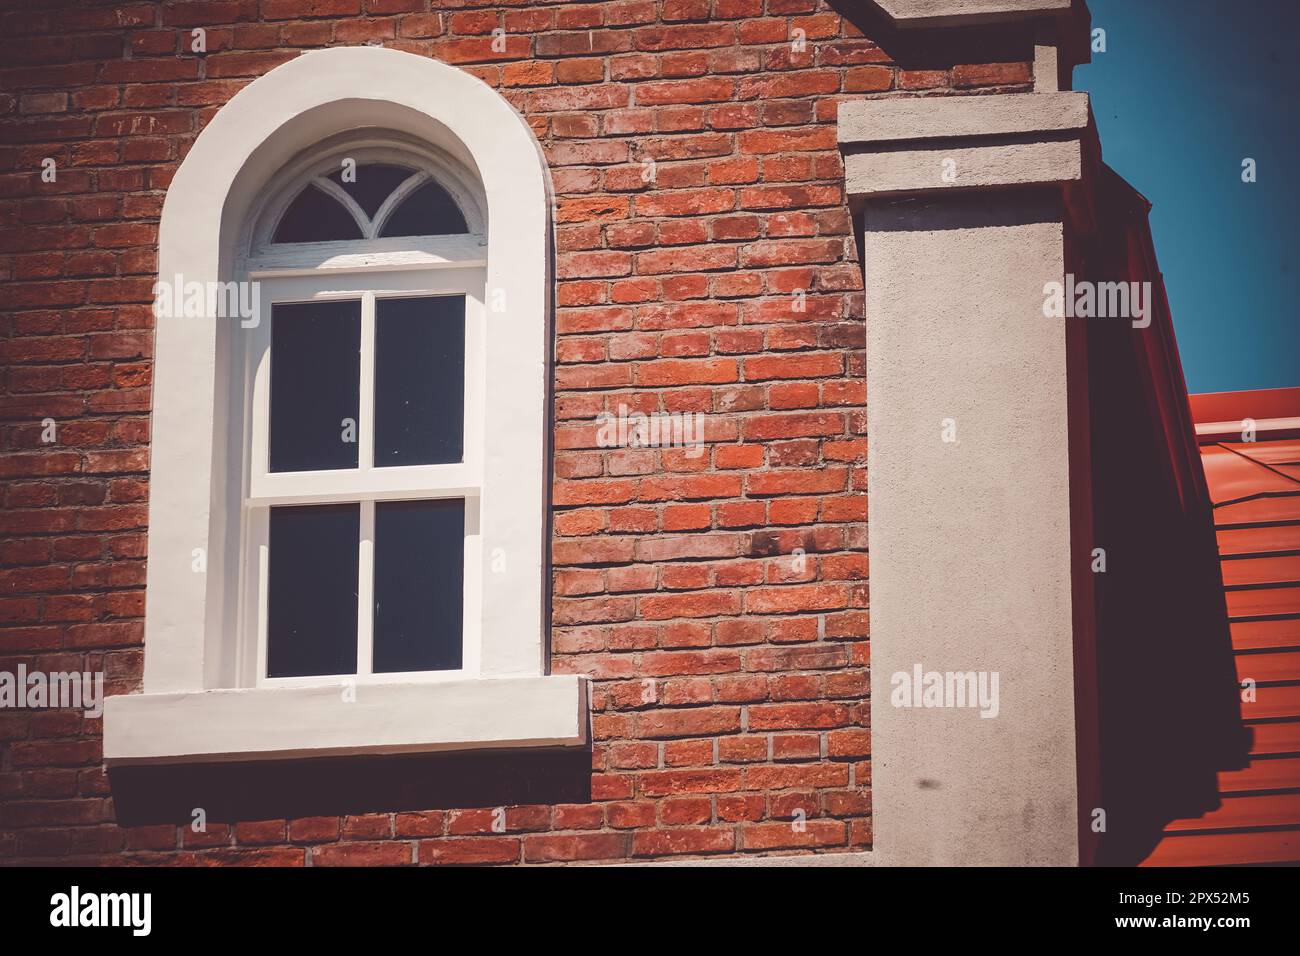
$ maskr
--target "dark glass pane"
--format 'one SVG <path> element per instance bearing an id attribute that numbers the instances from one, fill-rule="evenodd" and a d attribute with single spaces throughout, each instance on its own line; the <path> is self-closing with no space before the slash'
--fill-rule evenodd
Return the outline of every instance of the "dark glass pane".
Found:
<path id="1" fill-rule="evenodd" d="M 268 597 L 268 677 L 284 677 L 355 674 L 357 661 L 359 509 L 358 503 L 320 506 L 280 507 L 270 509 Z"/>
<path id="2" fill-rule="evenodd" d="M 375 462 L 376 467 L 460 462 L 463 458 L 465 366 L 465 300 L 462 295 L 401 299 L 380 299 L 376 301 Z"/>
<path id="3" fill-rule="evenodd" d="M 454 200 L 446 190 L 434 181 L 428 181 L 403 201 L 389 217 L 381 230 L 380 237 L 463 234 L 468 232 L 466 221 Z"/>
<path id="4" fill-rule="evenodd" d="M 373 669 L 374 673 L 458 669 L 462 664 L 464 500 L 378 502 L 375 515 Z"/>
<path id="5" fill-rule="evenodd" d="M 356 167 L 354 183 L 345 181 L 342 168 L 329 176 L 358 203 L 368 216 L 373 217 L 394 189 L 413 174 L 413 170 L 387 164 L 363 164 Z"/>
<path id="6" fill-rule="evenodd" d="M 362 239 L 361 230 L 353 216 L 342 204 L 314 185 L 308 185 L 291 203 L 278 223 L 272 241 L 276 243 L 291 243 Z"/>
<path id="7" fill-rule="evenodd" d="M 343 301 L 274 305 L 271 332 L 269 471 L 276 472 L 351 468 L 358 467 L 357 424 L 359 408 L 360 348 L 360 301 Z"/>

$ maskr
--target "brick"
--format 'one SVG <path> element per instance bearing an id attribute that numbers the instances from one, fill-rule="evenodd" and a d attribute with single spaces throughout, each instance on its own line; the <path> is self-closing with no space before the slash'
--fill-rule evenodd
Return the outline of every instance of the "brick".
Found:
<path id="1" fill-rule="evenodd" d="M 516 838 L 505 838 L 484 837 L 476 838 L 425 840 L 419 843 L 418 860 L 420 864 L 466 865 L 482 865 L 516 863 L 520 858 L 520 840 Z"/>
<path id="2" fill-rule="evenodd" d="M 635 97 L 638 105 L 657 105 L 716 102 L 730 98 L 736 90 L 734 81 L 724 78 L 701 78 L 688 80 L 673 80 L 642 83 L 635 88 Z"/>
<path id="3" fill-rule="evenodd" d="M 669 767 L 707 766 L 714 763 L 714 740 L 710 738 L 702 739 L 670 741 L 664 745 L 664 766 Z"/>
<path id="4" fill-rule="evenodd" d="M 871 751 L 870 740 L 870 731 L 863 729 L 846 729 L 831 731 L 827 736 L 829 757 L 852 758 L 870 756 Z"/>
<path id="5" fill-rule="evenodd" d="M 811 728 L 829 728 L 845 726 L 849 718 L 848 710 L 844 705 L 835 703 L 810 702 L 754 705 L 749 712 L 749 730 L 769 730 Z"/>
<path id="6" fill-rule="evenodd" d="M 574 835 L 548 834 L 527 836 L 524 842 L 525 861 L 531 862 L 584 861 L 624 858 L 627 854 L 627 838 L 621 834 L 580 834 Z"/>
<path id="7" fill-rule="evenodd" d="M 312 852 L 312 861 L 315 866 L 388 866 L 408 865 L 413 862 L 411 845 L 403 842 L 356 842 L 317 847 Z"/>
<path id="8" fill-rule="evenodd" d="M 286 822 L 282 820 L 270 820 L 266 821 L 258 821 L 238 822 L 235 827 L 235 838 L 237 843 L 243 845 L 266 845 L 284 843 L 286 836 Z M 172 842 L 174 846 L 174 828 L 166 828 L 173 831 Z M 140 847 L 143 848 L 169 848 L 165 847 Z"/>
<path id="9" fill-rule="evenodd" d="M 794 823 L 764 823 L 744 826 L 741 831 L 742 847 L 747 850 L 767 850 L 816 846 L 837 846 L 845 844 L 847 837 L 847 827 L 842 821 L 826 820 L 805 820 L 801 826 Z"/>
<path id="10" fill-rule="evenodd" d="M 656 804 L 649 801 L 631 803 L 610 803 L 606 809 L 606 818 L 610 827 L 617 829 L 630 829 L 653 826 L 656 818 Z"/>
<path id="11" fill-rule="evenodd" d="M 766 800 L 762 794 L 739 794 L 737 795 L 720 795 L 717 800 L 717 815 L 720 822 L 753 822 L 762 820 L 766 812 Z"/>
<path id="12" fill-rule="evenodd" d="M 719 769 L 715 770 L 667 770 L 640 774 L 640 787 L 644 796 L 663 796 L 681 794 L 720 793 L 739 789 L 742 781 L 741 771 Z"/>
<path id="13" fill-rule="evenodd" d="M 740 730 L 740 713 L 738 708 L 698 708 L 678 711 L 656 711 L 638 715 L 636 724 L 638 736 L 649 738 L 696 736 L 736 732 Z"/>
<path id="14" fill-rule="evenodd" d="M 556 828 L 565 830 L 582 829 L 598 829 L 602 824 L 604 812 L 601 806 L 590 804 L 563 804 L 555 806 L 555 816 L 554 823 Z"/>
<path id="15" fill-rule="evenodd" d="M 882 66 L 861 66 L 852 68 L 845 72 L 843 81 L 845 93 L 883 92 L 892 88 L 895 78 L 893 70 Z"/>
<path id="16" fill-rule="evenodd" d="M 632 855 L 653 857 L 672 855 L 721 853 L 734 850 L 736 843 L 736 832 L 730 828 L 717 827 L 713 828 L 685 828 L 636 833 L 633 837 Z"/>
<path id="17" fill-rule="evenodd" d="M 313 817 L 292 820 L 289 825 L 289 839 L 294 842 L 323 842 L 337 840 L 340 832 L 340 822 L 338 817 Z"/>
<path id="18" fill-rule="evenodd" d="M 952 70 L 952 80 L 954 87 L 962 88 L 967 87 L 1024 84 L 1032 81 L 1032 68 L 1030 63 L 1022 63 L 964 64 L 954 66 Z"/>

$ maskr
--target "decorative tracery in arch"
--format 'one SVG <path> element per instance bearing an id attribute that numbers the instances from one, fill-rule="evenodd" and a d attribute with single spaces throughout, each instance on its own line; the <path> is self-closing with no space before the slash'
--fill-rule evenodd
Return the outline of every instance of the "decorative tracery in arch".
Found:
<path id="1" fill-rule="evenodd" d="M 257 204 L 260 212 L 244 246 L 254 258 L 278 248 L 323 243 L 375 243 L 376 248 L 392 246 L 392 239 L 464 236 L 483 241 L 487 229 L 477 174 L 427 144 L 414 143 L 402 135 L 376 129 L 359 131 L 315 145 L 285 167 L 267 183 Z"/>
<path id="2" fill-rule="evenodd" d="M 285 243 L 463 234 L 470 232 L 465 217 L 452 195 L 427 171 L 384 162 L 358 164 L 352 161 L 327 176 L 317 176 L 301 188 L 277 222 L 271 241 L 276 244 Z"/>

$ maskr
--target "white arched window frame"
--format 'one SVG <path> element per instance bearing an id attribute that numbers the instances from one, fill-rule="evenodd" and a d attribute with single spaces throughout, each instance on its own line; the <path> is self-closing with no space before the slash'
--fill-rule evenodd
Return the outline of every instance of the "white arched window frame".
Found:
<path id="1" fill-rule="evenodd" d="M 485 219 L 473 177 L 437 149 L 368 130 L 313 145 L 272 179 L 255 205 L 258 215 L 250 220 L 235 273 L 257 285 L 258 321 L 240 336 L 232 378 L 242 394 L 243 414 L 232 418 L 231 447 L 248 449 L 242 505 L 240 593 L 234 668 L 240 686 L 319 685 L 320 677 L 270 677 L 267 672 L 267 585 L 271 507 L 358 502 L 360 506 L 359 603 L 363 609 L 373 606 L 376 505 L 381 502 L 456 499 L 465 502 L 463 667 L 455 670 L 377 674 L 371 669 L 372 615 L 358 614 L 357 683 L 456 679 L 480 676 L 481 644 L 475 622 L 481 619 L 482 597 L 480 519 L 484 447 Z M 276 304 L 339 301 L 359 303 L 361 338 L 357 469 L 274 473 L 269 468 L 269 361 L 272 317 Z M 461 463 L 376 468 L 374 391 L 376 311 L 388 299 L 457 296 L 465 301 L 465 456 Z M 280 244 L 272 240 L 277 224 L 295 197 L 308 185 L 315 185 L 353 214 L 363 233 L 362 239 Z M 467 221 L 467 234 L 375 239 L 390 213 L 430 178 L 448 191 Z M 364 177 L 369 164 L 402 165 L 410 174 L 370 217 L 342 188 L 326 178 L 347 165 Z"/>
<path id="2" fill-rule="evenodd" d="M 246 329 L 237 318 L 161 316 L 157 319 L 143 693 L 111 697 L 105 708 L 105 759 L 110 765 L 523 746 L 578 746 L 587 744 L 587 685 L 582 677 L 546 674 L 547 425 L 551 290 L 550 198 L 546 166 L 528 124 L 493 90 L 460 70 L 412 54 L 368 47 L 314 51 L 278 67 L 245 88 L 215 115 L 193 146 L 170 187 L 160 223 L 159 282 L 258 282 L 260 316 L 273 302 L 322 297 L 464 293 L 472 303 L 467 318 L 466 456 L 462 465 L 360 472 L 354 489 L 366 501 L 455 495 L 467 498 L 465 665 L 457 672 L 267 682 L 257 664 L 257 511 L 278 501 L 303 503 L 331 493 L 308 475 L 267 475 L 256 442 L 257 351 L 264 347 L 265 321 Z M 299 184 L 333 169 L 342 154 L 364 161 L 396 161 L 432 176 L 457 200 L 469 227 L 468 235 L 273 245 L 269 233 Z"/>

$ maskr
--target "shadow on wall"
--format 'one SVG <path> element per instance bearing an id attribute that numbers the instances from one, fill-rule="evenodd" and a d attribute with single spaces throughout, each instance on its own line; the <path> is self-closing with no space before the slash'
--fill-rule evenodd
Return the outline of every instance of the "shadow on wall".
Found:
<path id="1" fill-rule="evenodd" d="M 1148 228 L 1149 203 L 1112 170 L 1102 167 L 1097 198 L 1099 221 L 1094 240 L 1081 252 L 1087 277 L 1099 281 L 1151 281 L 1151 327 L 1140 331 L 1123 319 L 1086 319 L 1096 545 L 1106 551 L 1106 572 L 1095 576 L 1101 806 L 1105 811 L 1106 829 L 1097 842 L 1097 864 L 1134 865 L 1150 854 L 1170 820 L 1197 816 L 1219 806 L 1217 772 L 1246 766 L 1250 733 L 1243 725 L 1213 518 L 1164 290 Z"/>
<path id="2" fill-rule="evenodd" d="M 901 69 L 911 71 L 945 71 L 958 64 L 982 64 L 1032 61 L 1034 52 L 1034 26 L 1030 21 L 981 25 L 965 25 L 958 29 L 942 27 L 898 27 L 873 4 L 855 0 L 828 0 L 828 5 L 864 36 L 871 40 Z M 865 59 L 857 62 L 867 64 L 874 61 Z"/>
<path id="3" fill-rule="evenodd" d="M 117 768 L 109 772 L 118 824 L 125 826 L 160 824 L 189 825 L 195 809 L 202 808 L 210 824 L 386 812 L 590 802 L 591 752 L 585 748 L 551 750 L 454 754 L 329 758 L 293 761 L 206 764 Z"/>

